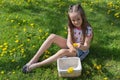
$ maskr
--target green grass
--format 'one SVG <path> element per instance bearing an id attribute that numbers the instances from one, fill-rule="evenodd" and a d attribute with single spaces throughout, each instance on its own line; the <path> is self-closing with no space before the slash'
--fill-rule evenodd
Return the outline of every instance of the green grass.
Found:
<path id="1" fill-rule="evenodd" d="M 35 71 L 34 73 L 24 74 L 21 71 L 22 66 L 28 62 L 33 56 L 37 51 L 42 43 L 49 35 L 49 34 L 54 33 L 62 36 L 66 38 L 67 33 L 66 35 L 67 29 L 66 31 L 67 21 L 67 14 L 68 6 L 72 4 L 79 3 L 80 1 L 78 0 L 40 0 L 1 0 L 0 3 L 0 80 L 119 80 L 120 78 L 120 60 L 119 56 L 120 52 L 120 32 L 119 34 L 120 26 L 120 5 L 120 1 L 118 0 L 114 1 L 110 0 L 81 0 L 81 5 L 82 5 L 86 13 L 86 15 L 93 28 L 94 32 L 94 38 L 92 43 L 91 44 L 90 53 L 87 57 L 82 63 L 83 71 L 82 69 L 82 74 L 80 77 L 74 78 L 62 78 L 58 76 L 56 61 L 55 63 L 33 70 Z M 40 61 L 50 56 L 60 49 L 56 45 L 52 45 L 51 48 L 40 57 Z"/>

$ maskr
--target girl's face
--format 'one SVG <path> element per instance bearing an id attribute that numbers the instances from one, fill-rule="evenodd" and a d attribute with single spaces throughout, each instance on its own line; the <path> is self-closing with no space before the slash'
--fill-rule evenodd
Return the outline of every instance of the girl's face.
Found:
<path id="1" fill-rule="evenodd" d="M 81 28 L 82 22 L 82 18 L 80 14 L 81 13 L 75 12 L 71 13 L 69 13 L 69 16 L 73 25 L 76 27 Z"/>

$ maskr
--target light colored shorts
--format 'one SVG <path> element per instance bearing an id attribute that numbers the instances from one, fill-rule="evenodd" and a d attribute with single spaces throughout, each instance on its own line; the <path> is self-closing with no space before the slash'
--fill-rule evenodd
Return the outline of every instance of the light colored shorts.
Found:
<path id="1" fill-rule="evenodd" d="M 77 49 L 77 57 L 79 57 L 81 61 L 88 55 L 89 51 L 90 50 L 83 51 L 79 49 Z"/>

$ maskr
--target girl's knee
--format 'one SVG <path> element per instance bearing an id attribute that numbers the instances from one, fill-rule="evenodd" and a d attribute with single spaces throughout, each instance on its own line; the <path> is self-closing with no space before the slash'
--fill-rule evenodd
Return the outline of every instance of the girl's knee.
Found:
<path id="1" fill-rule="evenodd" d="M 56 37 L 56 34 L 50 34 L 49 38 L 50 37 L 52 38 Z"/>
<path id="2" fill-rule="evenodd" d="M 50 34 L 48 38 L 50 40 L 54 41 L 54 40 L 56 36 L 56 34 Z"/>
<path id="3" fill-rule="evenodd" d="M 66 49 L 62 49 L 60 50 L 59 51 L 59 55 L 62 55 L 63 56 L 67 54 L 68 52 L 68 50 Z"/>

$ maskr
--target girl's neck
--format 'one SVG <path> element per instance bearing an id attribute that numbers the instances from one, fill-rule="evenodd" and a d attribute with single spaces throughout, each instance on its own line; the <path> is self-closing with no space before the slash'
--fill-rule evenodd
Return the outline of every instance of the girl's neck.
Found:
<path id="1" fill-rule="evenodd" d="M 80 30 L 82 28 L 80 27 L 75 27 L 75 28 Z"/>

